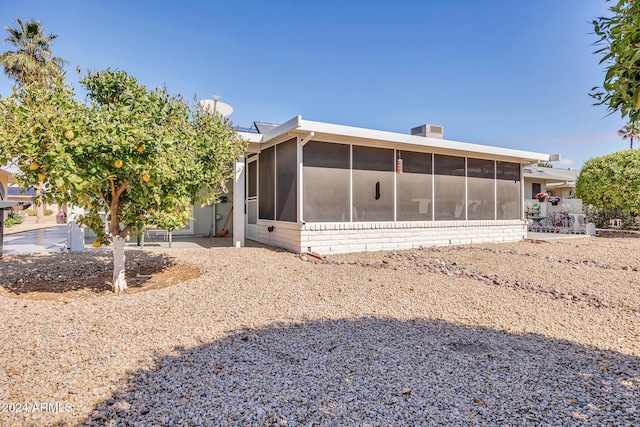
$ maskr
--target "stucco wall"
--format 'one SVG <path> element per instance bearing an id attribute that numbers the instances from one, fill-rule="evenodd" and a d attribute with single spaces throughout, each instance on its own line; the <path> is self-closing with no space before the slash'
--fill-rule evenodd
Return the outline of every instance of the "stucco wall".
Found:
<path id="1" fill-rule="evenodd" d="M 526 222 L 521 220 L 489 221 L 452 221 L 404 222 L 342 223 L 319 223 L 299 225 L 300 224 L 258 220 L 258 242 L 285 248 L 297 252 L 313 252 L 321 254 L 342 253 L 363 251 L 408 249 L 425 246 L 517 241 L 526 238 Z M 269 226 L 275 227 L 272 232 L 267 231 Z"/>

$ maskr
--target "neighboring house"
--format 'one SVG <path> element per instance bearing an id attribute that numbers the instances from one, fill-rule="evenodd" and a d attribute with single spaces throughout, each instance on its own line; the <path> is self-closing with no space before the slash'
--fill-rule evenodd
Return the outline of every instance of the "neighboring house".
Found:
<path id="1" fill-rule="evenodd" d="M 423 246 L 521 240 L 526 237 L 527 222 L 523 219 L 524 197 L 523 167 L 550 160 L 546 154 L 445 140 L 441 127 L 425 125 L 412 129 L 410 135 L 306 120 L 298 116 L 281 125 L 255 123 L 255 132 L 239 132 L 249 143 L 247 155 L 237 162 L 233 199 L 234 211 L 234 243 L 242 247 L 245 238 L 299 252 L 314 252 L 322 254 L 387 249 L 405 249 Z"/>
<path id="2" fill-rule="evenodd" d="M 10 171 L 0 168 L 0 200 L 5 200 L 8 194 L 9 181 L 12 179 L 12 174 Z"/>
<path id="3" fill-rule="evenodd" d="M 525 199 L 534 199 L 536 194 L 541 193 L 547 193 L 552 196 L 556 196 L 564 199 L 574 197 L 575 184 L 580 170 L 551 168 L 535 166 L 528 166 L 523 169 L 525 191 L 524 195 Z"/>

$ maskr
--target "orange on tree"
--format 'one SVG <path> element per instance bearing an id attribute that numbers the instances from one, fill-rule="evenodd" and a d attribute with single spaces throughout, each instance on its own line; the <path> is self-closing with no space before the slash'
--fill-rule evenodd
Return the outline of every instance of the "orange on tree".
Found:
<path id="1" fill-rule="evenodd" d="M 143 181 L 148 182 L 150 181 L 150 177 L 149 175 L 145 173 L 142 177 Z"/>
<path id="2" fill-rule="evenodd" d="M 65 138 L 69 140 L 72 140 L 75 136 L 73 130 L 66 130 L 64 133 Z"/>
<path id="3" fill-rule="evenodd" d="M 45 181 L 43 180 L 47 177 L 44 174 L 40 173 L 37 174 L 39 181 Z"/>
<path id="4" fill-rule="evenodd" d="M 97 248 L 101 246 L 101 242 L 100 241 L 96 241 L 91 245 L 96 248 Z"/>
<path id="5" fill-rule="evenodd" d="M 122 168 L 123 164 L 123 161 L 121 160 L 117 160 L 114 162 L 114 166 L 117 168 Z"/>
<path id="6" fill-rule="evenodd" d="M 137 149 L 138 152 L 141 153 L 145 151 L 145 147 L 144 145 L 140 145 Z"/>
<path id="7" fill-rule="evenodd" d="M 41 167 L 40 166 L 37 162 L 33 161 L 35 162 L 31 162 L 30 166 L 29 164 L 29 169 L 33 171 L 37 170 Z"/>

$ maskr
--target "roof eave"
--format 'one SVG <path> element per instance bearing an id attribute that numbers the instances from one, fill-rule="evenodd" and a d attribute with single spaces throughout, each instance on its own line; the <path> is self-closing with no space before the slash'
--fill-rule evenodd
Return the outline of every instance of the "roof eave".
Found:
<path id="1" fill-rule="evenodd" d="M 303 120 L 301 116 L 296 116 L 263 136 L 261 142 L 266 143 L 278 139 L 282 139 L 283 134 L 292 133 L 305 133 L 314 132 L 319 139 L 323 135 L 340 136 L 365 142 L 370 141 L 376 141 L 386 143 L 400 144 L 408 149 L 412 147 L 420 147 L 433 149 L 437 151 L 456 152 L 462 154 L 482 154 L 515 160 L 525 164 L 549 161 L 551 155 L 541 153 L 477 144 L 440 139 L 355 127 L 307 120 Z"/>

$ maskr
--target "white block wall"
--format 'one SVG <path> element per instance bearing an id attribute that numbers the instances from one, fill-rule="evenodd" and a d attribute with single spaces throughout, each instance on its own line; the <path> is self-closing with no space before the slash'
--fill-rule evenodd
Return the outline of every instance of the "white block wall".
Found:
<path id="1" fill-rule="evenodd" d="M 313 252 L 321 254 L 332 254 L 365 251 L 409 249 L 424 246 L 468 244 L 475 243 L 519 241 L 526 238 L 526 222 L 521 220 L 485 221 L 441 221 L 419 222 L 378 222 L 356 223 L 320 223 L 300 224 L 258 220 L 258 241 L 265 244 L 281 247 L 297 252 Z M 272 233 L 267 230 L 268 226 L 274 226 Z"/>

